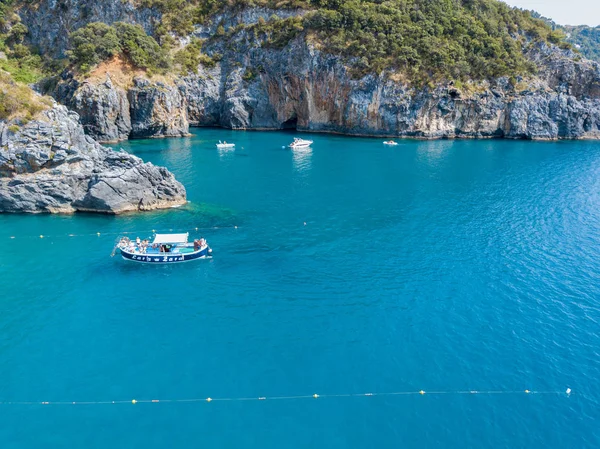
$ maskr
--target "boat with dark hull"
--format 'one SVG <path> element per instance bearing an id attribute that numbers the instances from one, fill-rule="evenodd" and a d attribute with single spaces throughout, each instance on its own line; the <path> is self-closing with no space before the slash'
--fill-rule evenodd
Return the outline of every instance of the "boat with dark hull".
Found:
<path id="1" fill-rule="evenodd" d="M 188 242 L 189 234 L 184 232 L 183 234 L 155 234 L 154 238 L 151 243 L 149 239 L 141 240 L 138 238 L 134 241 L 126 237 L 122 237 L 119 241 L 116 247 L 122 255 L 123 259 L 143 263 L 161 264 L 168 263 L 176 263 L 209 258 L 212 258 L 212 250 L 208 245 L 205 239 L 197 239 L 192 242 Z"/>

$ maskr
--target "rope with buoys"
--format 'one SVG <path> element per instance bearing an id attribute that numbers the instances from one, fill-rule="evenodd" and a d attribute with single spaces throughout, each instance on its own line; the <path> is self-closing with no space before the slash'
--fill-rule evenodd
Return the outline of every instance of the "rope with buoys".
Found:
<path id="1" fill-rule="evenodd" d="M 231 229 L 236 230 L 244 227 L 235 225 L 228 225 L 226 226 L 216 226 L 192 227 L 188 229 L 179 230 L 172 229 L 156 231 L 156 229 L 139 231 L 107 232 L 101 232 L 77 234 L 72 233 L 64 234 L 56 234 L 48 235 L 44 234 L 38 235 L 29 235 L 19 236 L 11 235 L 7 237 L 12 240 L 25 239 L 38 239 L 67 238 L 84 237 L 117 236 L 123 236 L 136 235 L 138 236 L 151 234 L 173 232 L 195 232 L 209 230 L 224 230 Z M 303 226 L 307 226 L 307 222 L 303 221 Z"/>
<path id="2" fill-rule="evenodd" d="M 69 233 L 69 234 L 38 235 L 14 236 L 7 237 L 12 240 L 21 239 L 26 239 L 63 238 L 86 237 L 94 236 L 98 237 L 103 236 L 116 236 L 141 235 L 154 234 L 164 232 L 195 232 L 207 230 L 236 229 L 237 230 L 241 226 L 233 225 L 231 226 L 195 227 L 181 231 L 172 229 L 158 231 L 154 229 L 151 230 L 139 231 L 109 232 L 102 232 L 78 234 Z"/>
<path id="3" fill-rule="evenodd" d="M 352 393 L 340 394 L 320 394 L 277 396 L 233 397 L 216 397 L 177 399 L 140 399 L 104 401 L 0 401 L 0 405 L 103 405 L 144 404 L 176 403 L 225 402 L 239 402 L 277 400 L 277 401 L 286 400 L 320 399 L 374 397 L 408 396 L 455 395 L 564 395 L 569 396 L 573 393 L 570 387 L 565 390 L 508 390 L 469 390 L 427 391 L 423 390 L 413 391 Z"/>

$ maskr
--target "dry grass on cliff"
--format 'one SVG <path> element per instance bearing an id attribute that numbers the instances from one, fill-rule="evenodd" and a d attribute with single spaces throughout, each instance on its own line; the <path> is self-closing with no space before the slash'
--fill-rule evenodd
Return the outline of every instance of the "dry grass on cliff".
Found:
<path id="1" fill-rule="evenodd" d="M 151 76 L 145 70 L 136 67 L 124 58 L 119 55 L 101 63 L 84 78 L 94 84 L 105 82 L 108 74 L 109 74 L 113 85 L 126 89 L 130 88 L 133 84 L 133 79 L 138 76 L 168 84 L 173 84 L 173 75 L 159 75 L 155 74 Z"/>
<path id="2" fill-rule="evenodd" d="M 52 102 L 48 97 L 44 97 L 37 94 L 28 86 L 14 81 L 8 72 L 0 71 L 0 120 L 18 121 L 22 123 L 33 119 L 42 111 L 51 106 Z"/>

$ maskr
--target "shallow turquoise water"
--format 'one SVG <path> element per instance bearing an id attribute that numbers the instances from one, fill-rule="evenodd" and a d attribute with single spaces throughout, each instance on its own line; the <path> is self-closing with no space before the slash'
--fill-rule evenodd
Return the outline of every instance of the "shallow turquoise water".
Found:
<path id="1" fill-rule="evenodd" d="M 540 143 L 501 141 L 403 141 L 399 147 L 385 149 L 380 140 L 314 134 L 313 152 L 295 153 L 281 148 L 294 134 L 201 129 L 190 139 L 136 141 L 122 146 L 149 161 L 168 166 L 186 186 L 191 203 L 183 209 L 129 216 L 0 216 L 0 240 L 5 248 L 0 257 L 0 401 L 94 401 L 275 396 L 407 391 L 508 390 L 573 390 L 573 394 L 425 395 L 232 402 L 101 405 L 0 405 L 0 448 L 128 447 L 303 448 L 428 447 L 463 448 L 599 448 L 600 444 L 600 144 L 589 142 Z M 212 260 L 174 266 L 142 266 L 108 257 L 119 231 L 186 230 L 203 227 L 198 233 L 208 239 L 216 254 Z M 236 151 L 220 153 L 213 146 L 218 139 L 237 142 Z"/>

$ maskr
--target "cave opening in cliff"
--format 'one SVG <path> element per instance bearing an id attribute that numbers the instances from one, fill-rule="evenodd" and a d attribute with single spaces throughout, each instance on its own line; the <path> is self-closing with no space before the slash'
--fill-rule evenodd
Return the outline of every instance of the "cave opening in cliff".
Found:
<path id="1" fill-rule="evenodd" d="M 281 129 L 289 129 L 296 130 L 297 128 L 297 124 L 298 120 L 296 114 L 289 119 L 282 123 L 281 127 L 283 128 Z"/>

